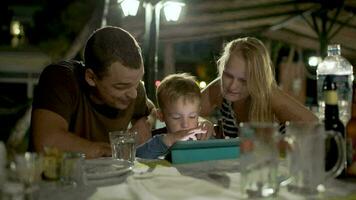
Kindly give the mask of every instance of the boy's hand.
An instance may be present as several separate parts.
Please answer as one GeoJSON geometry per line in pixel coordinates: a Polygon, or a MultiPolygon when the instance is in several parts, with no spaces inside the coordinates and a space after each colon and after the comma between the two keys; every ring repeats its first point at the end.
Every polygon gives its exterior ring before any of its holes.
{"type": "Polygon", "coordinates": [[[198,128],[201,128],[202,130],[206,130],[206,133],[202,134],[198,134],[197,137],[198,140],[206,140],[216,135],[215,130],[214,132],[214,127],[213,123],[212,123],[209,121],[203,118],[200,118],[201,121],[199,123],[198,128]]]}
{"type": "Polygon", "coordinates": [[[197,129],[193,129],[180,131],[173,133],[169,133],[164,135],[163,140],[167,147],[171,147],[172,145],[178,141],[195,140],[197,140],[197,135],[206,134],[207,131],[203,129],[199,128],[195,128],[197,129]]]}

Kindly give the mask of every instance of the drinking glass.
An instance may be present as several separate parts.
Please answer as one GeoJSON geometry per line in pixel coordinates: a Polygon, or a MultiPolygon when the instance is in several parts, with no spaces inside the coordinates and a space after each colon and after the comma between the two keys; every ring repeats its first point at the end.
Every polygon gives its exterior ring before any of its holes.
{"type": "Polygon", "coordinates": [[[82,185],[85,183],[84,176],[84,166],[85,154],[76,152],[65,152],[63,155],[60,170],[60,181],[62,185],[66,185],[73,186],[82,185]]]}
{"type": "Polygon", "coordinates": [[[110,143],[111,145],[112,151],[112,155],[113,159],[119,160],[130,163],[130,166],[134,164],[136,152],[135,147],[135,142],[137,133],[138,132],[134,131],[124,130],[126,131],[115,131],[109,132],[110,143]]]}
{"type": "Polygon", "coordinates": [[[291,182],[287,185],[288,190],[295,193],[311,195],[317,194],[325,189],[325,188],[322,184],[329,178],[335,177],[341,173],[345,161],[344,156],[339,156],[335,166],[328,172],[325,171],[325,140],[329,137],[333,137],[335,140],[337,145],[338,155],[344,155],[344,146],[342,141],[343,139],[341,135],[333,131],[325,131],[324,125],[320,123],[302,122],[292,122],[287,123],[285,139],[289,147],[286,150],[286,154],[289,172],[291,176],[291,182]]]}
{"type": "Polygon", "coordinates": [[[19,180],[23,185],[24,186],[26,199],[32,200],[33,199],[38,199],[39,195],[39,184],[41,180],[41,176],[43,169],[43,158],[41,154],[34,153],[28,152],[24,152],[26,153],[16,154],[14,156],[14,168],[12,169],[15,174],[17,180],[19,180]]]}
{"type": "Polygon", "coordinates": [[[240,135],[240,149],[241,155],[240,159],[241,171],[241,191],[245,199],[246,198],[260,198],[276,196],[279,188],[279,184],[277,175],[279,159],[278,142],[278,124],[270,123],[240,123],[239,127],[240,135]]]}
{"type": "Polygon", "coordinates": [[[26,185],[27,186],[31,186],[37,184],[38,184],[41,179],[41,175],[43,168],[43,160],[42,155],[35,153],[25,152],[27,153],[20,154],[16,154],[14,158],[15,164],[15,169],[16,175],[20,181],[26,185]]]}

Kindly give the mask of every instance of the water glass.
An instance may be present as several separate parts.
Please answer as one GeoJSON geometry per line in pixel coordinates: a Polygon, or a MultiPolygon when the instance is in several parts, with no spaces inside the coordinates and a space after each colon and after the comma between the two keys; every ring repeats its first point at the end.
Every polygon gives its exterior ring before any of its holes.
{"type": "MultiPolygon", "coordinates": [[[[41,180],[41,175],[43,171],[43,158],[41,154],[34,153],[28,152],[24,152],[26,153],[19,154],[15,154],[14,157],[14,162],[12,166],[11,167],[17,180],[21,182],[18,184],[23,184],[24,192],[24,193],[19,192],[18,196],[25,195],[26,199],[30,200],[34,199],[38,199],[39,195],[39,183],[41,180]]],[[[17,184],[16,188],[20,187],[22,186],[18,185],[17,184]]]]}
{"type": "Polygon", "coordinates": [[[300,194],[315,195],[324,190],[325,188],[322,184],[329,178],[335,177],[340,174],[343,168],[345,160],[343,156],[340,156],[334,167],[328,172],[325,171],[325,142],[328,137],[333,137],[335,140],[337,145],[338,155],[344,155],[344,146],[342,141],[343,139],[341,135],[333,131],[325,131],[324,125],[320,123],[302,122],[293,122],[287,123],[286,134],[284,140],[287,142],[288,146],[286,154],[288,165],[289,173],[291,176],[291,181],[287,187],[289,191],[300,194]]]}
{"type": "Polygon", "coordinates": [[[246,198],[260,198],[276,196],[279,188],[278,175],[279,152],[278,151],[278,124],[270,123],[242,123],[239,125],[240,137],[240,149],[241,155],[240,159],[241,171],[241,191],[245,199],[246,198]]]}
{"type": "Polygon", "coordinates": [[[121,160],[127,162],[128,162],[132,165],[134,164],[136,152],[135,149],[135,141],[137,133],[138,132],[132,131],[127,130],[125,131],[115,131],[109,132],[110,143],[111,145],[112,151],[112,155],[113,159],[121,160]]]}
{"type": "Polygon", "coordinates": [[[75,186],[84,184],[85,180],[84,179],[84,171],[83,167],[84,167],[85,154],[81,153],[73,152],[65,152],[63,155],[60,170],[60,181],[62,185],[64,185],[75,186]]]}
{"type": "Polygon", "coordinates": [[[38,184],[41,179],[41,175],[43,170],[43,159],[42,155],[36,153],[26,152],[27,153],[20,154],[16,154],[14,158],[15,164],[15,172],[18,179],[27,186],[30,186],[38,184]]]}

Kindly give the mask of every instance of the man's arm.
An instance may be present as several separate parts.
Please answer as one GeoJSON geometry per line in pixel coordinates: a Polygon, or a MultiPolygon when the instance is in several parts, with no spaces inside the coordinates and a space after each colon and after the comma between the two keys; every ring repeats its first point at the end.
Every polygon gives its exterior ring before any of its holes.
{"type": "Polygon", "coordinates": [[[132,124],[133,124],[132,128],[129,130],[137,131],[138,133],[137,144],[139,145],[144,143],[149,140],[152,136],[151,131],[155,124],[156,120],[156,110],[154,105],[153,102],[148,99],[147,98],[146,104],[148,108],[149,112],[149,116],[145,116],[137,120],[132,120],[132,124]]]}
{"type": "Polygon", "coordinates": [[[85,153],[87,158],[92,158],[111,155],[111,149],[110,144],[106,143],[98,142],[93,142],[79,137],[72,133],[68,132],[68,123],[63,117],[56,113],[45,109],[34,109],[32,113],[31,126],[32,124],[32,136],[34,147],[37,152],[43,152],[45,146],[51,147],[55,147],[63,151],[69,151],[85,153]]]}

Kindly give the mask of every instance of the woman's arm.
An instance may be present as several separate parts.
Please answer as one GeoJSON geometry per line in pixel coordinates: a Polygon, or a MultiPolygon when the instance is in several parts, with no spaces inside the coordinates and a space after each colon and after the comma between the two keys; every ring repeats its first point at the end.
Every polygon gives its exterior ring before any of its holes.
{"type": "Polygon", "coordinates": [[[303,105],[295,99],[294,98],[290,96],[279,88],[275,88],[273,92],[271,101],[272,105],[272,109],[275,114],[277,118],[280,122],[293,121],[300,121],[315,122],[319,120],[314,114],[303,105]]]}

